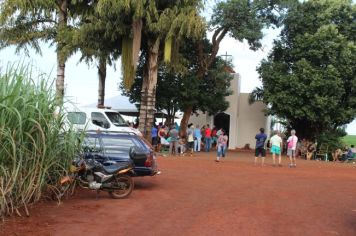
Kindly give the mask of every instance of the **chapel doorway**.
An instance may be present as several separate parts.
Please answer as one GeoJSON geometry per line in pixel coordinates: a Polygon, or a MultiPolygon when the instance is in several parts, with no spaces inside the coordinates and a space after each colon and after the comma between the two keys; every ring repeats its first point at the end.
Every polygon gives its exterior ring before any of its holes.
{"type": "Polygon", "coordinates": [[[218,113],[214,118],[214,126],[218,129],[223,128],[228,136],[229,136],[230,120],[230,115],[229,115],[225,113],[218,113]]]}

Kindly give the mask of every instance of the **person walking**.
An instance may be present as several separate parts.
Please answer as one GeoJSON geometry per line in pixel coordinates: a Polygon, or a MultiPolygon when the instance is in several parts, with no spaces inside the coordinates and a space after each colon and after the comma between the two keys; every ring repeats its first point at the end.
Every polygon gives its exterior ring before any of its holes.
{"type": "Polygon", "coordinates": [[[287,140],[287,156],[289,156],[290,160],[289,168],[296,168],[296,150],[298,139],[299,138],[295,135],[296,133],[296,132],[293,128],[291,131],[291,135],[287,140]]]}
{"type": "Polygon", "coordinates": [[[198,124],[194,130],[194,152],[200,152],[201,146],[201,140],[202,136],[201,131],[199,127],[199,126],[198,124]]]}
{"type": "Polygon", "coordinates": [[[226,135],[224,130],[221,130],[219,137],[217,139],[217,157],[215,161],[218,162],[220,161],[220,156],[222,156],[222,158],[225,158],[225,154],[227,146],[228,138],[228,136],[226,135]]]}
{"type": "Polygon", "coordinates": [[[211,130],[209,124],[207,124],[207,126],[205,130],[205,150],[206,152],[210,152],[211,144],[211,130]]]}
{"type": "Polygon", "coordinates": [[[264,149],[265,142],[267,138],[266,134],[264,132],[264,128],[260,128],[260,133],[255,135],[256,142],[255,153],[255,157],[254,164],[257,165],[258,156],[259,157],[261,157],[261,166],[264,166],[264,161],[266,154],[265,147],[264,149]]]}
{"type": "Polygon", "coordinates": [[[279,135],[279,132],[277,131],[275,131],[274,135],[271,137],[270,142],[271,146],[271,150],[273,162],[273,166],[276,166],[275,157],[277,154],[278,156],[278,166],[282,166],[281,161],[281,155],[282,143],[282,139],[279,135]]]}

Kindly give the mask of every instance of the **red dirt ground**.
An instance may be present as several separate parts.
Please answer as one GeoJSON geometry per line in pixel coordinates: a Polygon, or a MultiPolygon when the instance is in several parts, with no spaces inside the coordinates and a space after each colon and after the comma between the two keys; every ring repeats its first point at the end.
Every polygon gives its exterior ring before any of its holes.
{"type": "Polygon", "coordinates": [[[356,235],[356,164],[350,164],[299,160],[295,169],[288,168],[285,157],[283,167],[272,167],[270,157],[267,158],[265,167],[253,166],[253,153],[229,152],[226,160],[222,163],[214,163],[215,153],[199,153],[192,157],[159,157],[159,164],[163,174],[153,177],[135,178],[135,191],[129,198],[121,200],[113,200],[103,191],[96,201],[94,192],[83,190],[75,196],[59,205],[52,202],[46,202],[35,205],[31,210],[31,217],[13,217],[0,224],[0,235],[88,235],[274,235],[356,235]]]}

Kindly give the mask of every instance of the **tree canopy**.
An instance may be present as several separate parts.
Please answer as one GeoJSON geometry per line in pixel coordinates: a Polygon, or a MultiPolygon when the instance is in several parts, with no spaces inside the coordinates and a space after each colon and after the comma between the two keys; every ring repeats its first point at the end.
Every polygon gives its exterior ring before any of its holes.
{"type": "MultiPolygon", "coordinates": [[[[218,113],[227,109],[229,104],[224,98],[233,92],[229,89],[232,77],[226,67],[232,67],[230,63],[223,60],[219,57],[216,58],[213,64],[206,74],[203,80],[197,76],[198,64],[198,58],[195,46],[191,40],[186,39],[180,43],[180,70],[176,71],[171,65],[161,63],[158,69],[158,75],[156,105],[156,110],[166,110],[170,118],[174,117],[174,113],[179,110],[183,110],[190,106],[194,106],[194,111],[198,110],[212,114],[218,113]]],[[[123,90],[123,95],[129,96],[130,101],[134,103],[141,103],[141,90],[143,78],[143,63],[144,57],[141,58],[133,87],[128,91],[123,90]]],[[[205,39],[206,48],[212,45],[205,39]]]]}
{"type": "Polygon", "coordinates": [[[351,0],[316,0],[297,3],[289,9],[279,40],[275,40],[273,49],[267,59],[263,61],[258,69],[263,85],[263,101],[269,105],[269,113],[287,120],[293,128],[297,129],[300,135],[307,138],[317,137],[325,131],[335,130],[339,127],[352,121],[356,116],[356,49],[355,45],[356,25],[356,9],[351,0]]]}
{"type": "MultiPolygon", "coordinates": [[[[236,40],[241,42],[246,40],[251,50],[258,50],[261,46],[261,40],[263,37],[262,29],[272,26],[279,26],[283,21],[286,10],[290,3],[296,0],[229,0],[217,2],[213,9],[212,17],[209,23],[210,30],[212,31],[211,44],[210,48],[204,48],[205,45],[201,39],[196,45],[199,58],[198,78],[204,79],[205,72],[210,69],[210,68],[216,59],[221,42],[225,36],[229,35],[236,40]]],[[[194,110],[194,105],[193,105],[186,108],[182,119],[180,132],[185,133],[191,115],[194,110]]]]}

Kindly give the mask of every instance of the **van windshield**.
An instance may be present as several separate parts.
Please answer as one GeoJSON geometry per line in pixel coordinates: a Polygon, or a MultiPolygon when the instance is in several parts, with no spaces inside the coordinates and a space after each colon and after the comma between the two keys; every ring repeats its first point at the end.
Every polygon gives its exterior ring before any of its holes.
{"type": "Polygon", "coordinates": [[[115,126],[122,127],[127,127],[128,125],[125,121],[121,116],[119,113],[115,112],[105,112],[105,113],[109,119],[115,126]]]}

